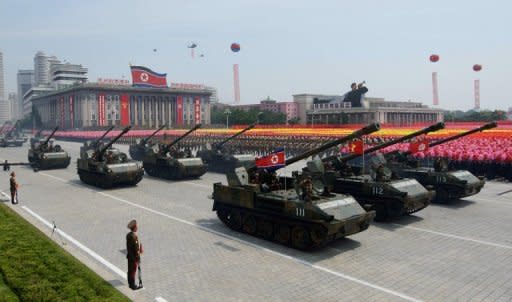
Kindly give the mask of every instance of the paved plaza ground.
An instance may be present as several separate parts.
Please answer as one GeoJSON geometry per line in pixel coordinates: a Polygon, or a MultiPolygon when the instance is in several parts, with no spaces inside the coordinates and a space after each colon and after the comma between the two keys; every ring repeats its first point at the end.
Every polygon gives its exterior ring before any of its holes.
{"type": "MultiPolygon", "coordinates": [[[[212,183],[220,181],[226,183],[225,176],[209,172],[200,179],[174,182],[146,176],[137,186],[103,190],[82,184],[75,172],[80,143],[59,142],[71,155],[72,163],[67,169],[33,172],[29,167],[12,167],[20,184],[19,205],[13,206],[17,212],[50,236],[54,223],[60,231],[51,236],[62,246],[135,301],[410,301],[512,301],[512,183],[488,182],[481,193],[466,199],[442,205],[434,204],[415,214],[389,223],[373,223],[367,231],[337,241],[320,250],[303,252],[232,231],[223,225],[212,211],[212,183]],[[145,251],[141,261],[145,290],[132,292],[127,288],[125,248],[126,223],[134,218],[139,221],[139,235],[145,251]]],[[[27,144],[22,147],[0,149],[0,161],[27,161],[27,144]]],[[[0,190],[8,194],[9,173],[0,173],[0,190]]],[[[127,146],[120,146],[121,150],[127,151],[127,146]]],[[[1,194],[4,201],[10,197],[1,194]]]]}

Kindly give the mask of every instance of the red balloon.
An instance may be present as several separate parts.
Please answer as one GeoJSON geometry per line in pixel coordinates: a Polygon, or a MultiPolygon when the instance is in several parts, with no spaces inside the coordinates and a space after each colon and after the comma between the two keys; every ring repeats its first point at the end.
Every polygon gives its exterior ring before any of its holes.
{"type": "Polygon", "coordinates": [[[479,64],[475,64],[474,66],[473,64],[473,70],[477,72],[481,70],[482,68],[483,67],[479,64]]]}
{"type": "Polygon", "coordinates": [[[230,48],[232,48],[230,49],[234,52],[239,52],[240,50],[240,44],[236,43],[232,43],[230,48]]]}
{"type": "Polygon", "coordinates": [[[439,57],[440,59],[439,55],[435,54],[432,54],[429,58],[431,62],[435,62],[439,61],[439,57]]]}

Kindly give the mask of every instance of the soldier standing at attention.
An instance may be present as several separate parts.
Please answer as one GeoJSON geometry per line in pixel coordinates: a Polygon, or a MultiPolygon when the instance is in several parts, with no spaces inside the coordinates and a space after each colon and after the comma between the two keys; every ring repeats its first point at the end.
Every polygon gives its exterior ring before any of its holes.
{"type": "Polygon", "coordinates": [[[131,220],[127,227],[131,230],[126,236],[127,251],[128,267],[128,271],[127,275],[129,287],[133,290],[137,290],[143,287],[141,284],[135,286],[135,280],[137,269],[139,265],[140,261],[140,256],[143,252],[142,246],[139,241],[138,237],[136,233],[138,229],[136,220],[131,220]]]}
{"type": "Polygon", "coordinates": [[[12,204],[16,204],[18,203],[17,196],[17,190],[19,186],[17,182],[16,181],[15,174],[14,170],[12,173],[11,171],[10,184],[11,202],[12,204]]]}

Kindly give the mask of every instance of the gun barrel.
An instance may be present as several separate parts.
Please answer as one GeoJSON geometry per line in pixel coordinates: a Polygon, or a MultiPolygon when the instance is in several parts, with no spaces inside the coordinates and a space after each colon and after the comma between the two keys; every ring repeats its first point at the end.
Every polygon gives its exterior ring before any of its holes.
{"type": "Polygon", "coordinates": [[[367,149],[363,151],[363,154],[351,154],[343,157],[339,160],[345,162],[353,159],[376,151],[387,147],[396,144],[427,133],[436,131],[444,128],[446,126],[442,121],[438,123],[434,124],[420,130],[404,136],[384,143],[367,149]]]}
{"type": "Polygon", "coordinates": [[[256,122],[249,125],[249,126],[231,136],[223,140],[223,141],[216,145],[216,148],[219,148],[223,146],[224,144],[240,135],[253,128],[259,123],[256,122]]]}
{"type": "Polygon", "coordinates": [[[444,139],[439,140],[435,142],[429,144],[429,147],[433,147],[453,140],[469,135],[474,133],[479,132],[490,129],[495,128],[499,125],[495,121],[483,125],[480,127],[464,132],[458,134],[444,139]]]}
{"type": "Polygon", "coordinates": [[[131,126],[127,126],[122,130],[120,134],[119,134],[108,142],[108,143],[99,150],[98,149],[98,154],[103,155],[108,148],[109,148],[120,138],[131,129],[131,126]]]}
{"type": "Polygon", "coordinates": [[[169,144],[168,144],[167,148],[169,148],[176,144],[190,134],[198,129],[202,127],[202,125],[201,124],[197,124],[196,126],[189,130],[185,133],[179,137],[169,144]]]}
{"type": "Polygon", "coordinates": [[[56,126],[51,133],[45,140],[42,144],[43,145],[47,144],[52,137],[53,137],[55,133],[58,129],[60,127],[56,126]]]}
{"type": "Polygon", "coordinates": [[[99,138],[98,138],[92,142],[92,145],[94,145],[100,142],[108,133],[114,129],[114,126],[109,127],[99,138]]]}
{"type": "Polygon", "coordinates": [[[289,165],[306,158],[310,156],[324,151],[339,144],[346,142],[351,140],[380,130],[380,123],[373,123],[350,134],[346,136],[329,142],[319,147],[312,149],[301,154],[295,157],[286,160],[285,165],[289,165]]]}
{"type": "Polygon", "coordinates": [[[160,131],[165,127],[168,126],[165,124],[163,125],[160,126],[160,127],[147,137],[143,139],[140,141],[140,145],[144,145],[153,137],[160,131]]]}

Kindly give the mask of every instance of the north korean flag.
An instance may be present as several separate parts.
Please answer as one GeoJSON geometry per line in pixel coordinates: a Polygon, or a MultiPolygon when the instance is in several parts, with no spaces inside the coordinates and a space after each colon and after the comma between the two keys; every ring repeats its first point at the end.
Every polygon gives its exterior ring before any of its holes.
{"type": "Polygon", "coordinates": [[[363,141],[359,140],[355,140],[357,141],[354,141],[349,144],[349,151],[356,154],[361,155],[364,153],[364,145],[363,141]]]}
{"type": "Polygon", "coordinates": [[[142,87],[163,88],[167,88],[166,74],[157,73],[148,68],[141,66],[130,66],[131,70],[132,78],[132,85],[135,87],[142,87]]]}
{"type": "Polygon", "coordinates": [[[422,140],[424,141],[415,142],[411,142],[409,145],[409,149],[411,153],[424,152],[428,151],[429,147],[429,144],[427,140],[422,140]]]}
{"type": "Polygon", "coordinates": [[[285,166],[285,155],[284,148],[280,148],[265,156],[258,158],[256,158],[256,164],[257,168],[266,169],[272,169],[272,170],[280,168],[285,166]]]}

